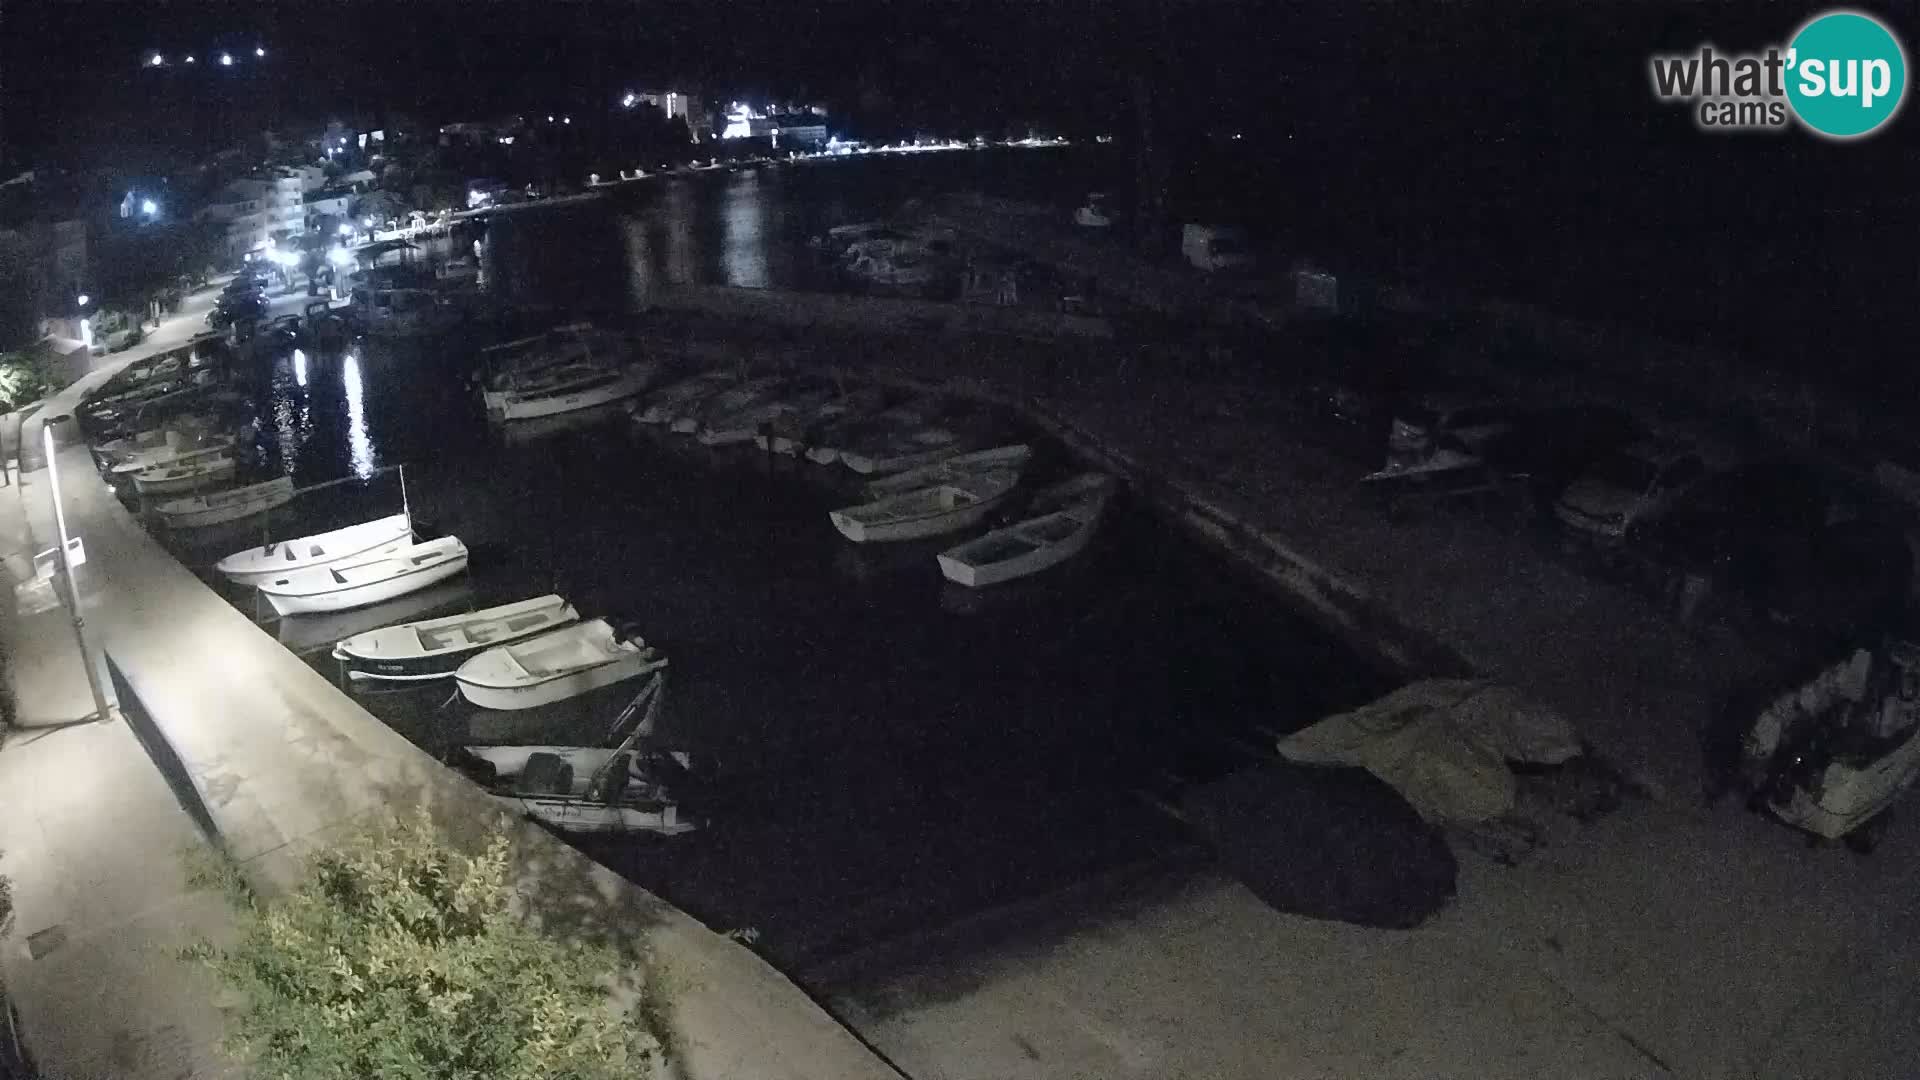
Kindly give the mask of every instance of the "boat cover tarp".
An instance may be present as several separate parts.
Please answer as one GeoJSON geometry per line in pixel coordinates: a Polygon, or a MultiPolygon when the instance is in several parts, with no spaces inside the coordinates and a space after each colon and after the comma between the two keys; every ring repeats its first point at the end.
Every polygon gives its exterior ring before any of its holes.
{"type": "Polygon", "coordinates": [[[1279,752],[1289,760],[1305,764],[1361,766],[1392,786],[1429,822],[1442,825],[1476,824],[1502,816],[1513,808],[1516,782],[1507,762],[1559,765],[1583,751],[1576,731],[1562,716],[1506,686],[1481,680],[1435,679],[1412,683],[1358,709],[1330,717],[1278,741],[1279,752]]]}
{"type": "Polygon", "coordinates": [[[1276,763],[1234,774],[1188,791],[1183,804],[1191,820],[1208,837],[1223,865],[1264,902],[1279,910],[1309,917],[1391,929],[1413,928],[1444,907],[1454,895],[1457,863],[1440,830],[1425,821],[1391,788],[1359,768],[1315,768],[1276,763]]]}

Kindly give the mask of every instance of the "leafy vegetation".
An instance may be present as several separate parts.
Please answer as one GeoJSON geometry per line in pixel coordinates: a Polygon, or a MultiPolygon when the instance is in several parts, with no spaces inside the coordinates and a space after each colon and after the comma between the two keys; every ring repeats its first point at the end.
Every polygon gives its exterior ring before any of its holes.
{"type": "Polygon", "coordinates": [[[10,412],[22,405],[44,396],[52,387],[45,357],[35,349],[21,352],[0,353],[0,411],[10,412]]]}
{"type": "Polygon", "coordinates": [[[477,854],[450,849],[423,811],[410,820],[384,822],[315,856],[299,886],[286,896],[267,900],[252,892],[229,863],[199,867],[195,883],[220,887],[239,915],[240,939],[231,949],[201,942],[186,957],[205,964],[246,1001],[232,1021],[231,1050],[254,1061],[259,1075],[290,1080],[615,1080],[643,1080],[665,1074],[663,1047],[635,1017],[643,1002],[624,1014],[612,1004],[622,963],[608,950],[544,937],[517,917],[508,878],[508,840],[500,834],[477,854]]]}

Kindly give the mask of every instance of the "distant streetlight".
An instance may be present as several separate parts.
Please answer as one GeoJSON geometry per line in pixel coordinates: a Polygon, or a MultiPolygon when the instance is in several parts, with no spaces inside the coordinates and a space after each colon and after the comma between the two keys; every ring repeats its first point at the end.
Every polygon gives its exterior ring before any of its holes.
{"type": "Polygon", "coordinates": [[[564,116],[562,122],[566,124],[570,125],[571,121],[571,116],[564,116]]]}
{"type": "Polygon", "coordinates": [[[83,293],[77,294],[77,305],[84,308],[90,301],[90,295],[83,293]]]}
{"type": "Polygon", "coordinates": [[[553,115],[547,115],[546,120],[548,123],[552,123],[555,119],[553,115]]]}
{"type": "Polygon", "coordinates": [[[157,203],[151,199],[143,199],[141,203],[141,211],[143,215],[150,217],[157,213],[157,203]]]}
{"type": "Polygon", "coordinates": [[[220,57],[219,61],[222,66],[231,66],[233,63],[233,59],[230,53],[223,52],[220,57]]]}
{"type": "Polygon", "coordinates": [[[184,62],[188,64],[195,64],[195,57],[190,54],[185,57],[184,62]]]}
{"type": "Polygon", "coordinates": [[[351,236],[355,228],[349,223],[343,223],[338,225],[337,230],[338,234],[342,236],[351,236]]]}
{"type": "Polygon", "coordinates": [[[158,67],[164,65],[164,59],[163,55],[159,53],[155,53],[149,58],[148,62],[149,66],[158,67]]]}
{"type": "Polygon", "coordinates": [[[53,425],[71,419],[65,415],[44,420],[42,424],[42,438],[58,535],[57,564],[63,579],[75,638],[86,674],[95,709],[92,720],[103,721],[111,717],[97,670],[87,650],[78,594],[76,587],[57,471],[53,425]]]}
{"type": "Polygon", "coordinates": [[[258,58],[263,58],[266,56],[266,52],[263,47],[256,47],[253,54],[258,58]]]}
{"type": "MultiPolygon", "coordinates": [[[[622,107],[630,109],[636,106],[637,100],[637,95],[632,92],[628,92],[621,98],[621,103],[622,107]]],[[[156,63],[158,59],[156,56],[156,63]]]]}

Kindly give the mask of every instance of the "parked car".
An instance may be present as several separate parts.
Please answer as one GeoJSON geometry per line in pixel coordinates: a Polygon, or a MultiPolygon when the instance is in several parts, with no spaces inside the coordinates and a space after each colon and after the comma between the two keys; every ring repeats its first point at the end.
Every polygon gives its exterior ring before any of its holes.
{"type": "Polygon", "coordinates": [[[1440,392],[1421,395],[1395,411],[1388,438],[1387,472],[1439,468],[1478,464],[1488,442],[1511,429],[1523,410],[1490,394],[1470,392],[1440,392]]]}
{"type": "Polygon", "coordinates": [[[1627,444],[1593,461],[1561,494],[1555,505],[1555,516],[1564,527],[1602,544],[1620,543],[1639,521],[1665,513],[1674,501],[1709,474],[1704,457],[1690,444],[1651,438],[1627,444]]]}
{"type": "Polygon", "coordinates": [[[1888,624],[1906,609],[1914,566],[1900,510],[1842,472],[1816,465],[1787,460],[1741,466],[1705,477],[1673,500],[1666,512],[1643,519],[1630,534],[1635,547],[1669,570],[1701,582],[1720,605],[1836,637],[1854,636],[1888,624]]]}

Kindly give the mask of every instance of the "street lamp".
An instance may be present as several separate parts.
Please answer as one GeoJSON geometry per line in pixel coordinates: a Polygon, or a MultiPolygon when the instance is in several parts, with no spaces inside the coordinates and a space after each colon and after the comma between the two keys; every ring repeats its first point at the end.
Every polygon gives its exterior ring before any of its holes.
{"type": "Polygon", "coordinates": [[[87,306],[90,301],[90,295],[81,293],[76,296],[77,305],[83,308],[87,306]]]}
{"type": "Polygon", "coordinates": [[[154,216],[157,212],[157,203],[153,200],[149,198],[141,201],[141,211],[143,215],[150,217],[154,216]]]}
{"type": "Polygon", "coordinates": [[[43,444],[58,535],[57,563],[66,593],[75,639],[86,674],[95,710],[91,719],[104,721],[111,718],[99,674],[88,653],[70,549],[58,477],[53,430],[54,424],[70,420],[71,416],[64,415],[44,420],[42,424],[43,444]]]}
{"type": "Polygon", "coordinates": [[[253,54],[258,58],[263,58],[266,56],[266,52],[263,47],[256,47],[253,54]]]}
{"type": "Polygon", "coordinates": [[[621,103],[622,107],[630,109],[636,105],[637,101],[637,95],[632,92],[628,92],[621,98],[621,103]]]}
{"type": "Polygon", "coordinates": [[[233,59],[230,53],[223,52],[220,57],[219,61],[222,66],[231,66],[233,63],[233,59]]]}
{"type": "Polygon", "coordinates": [[[185,57],[184,62],[188,64],[195,64],[195,57],[190,54],[185,57]]]}
{"type": "Polygon", "coordinates": [[[164,65],[164,58],[162,54],[154,52],[148,61],[149,66],[158,67],[164,65]]]}

